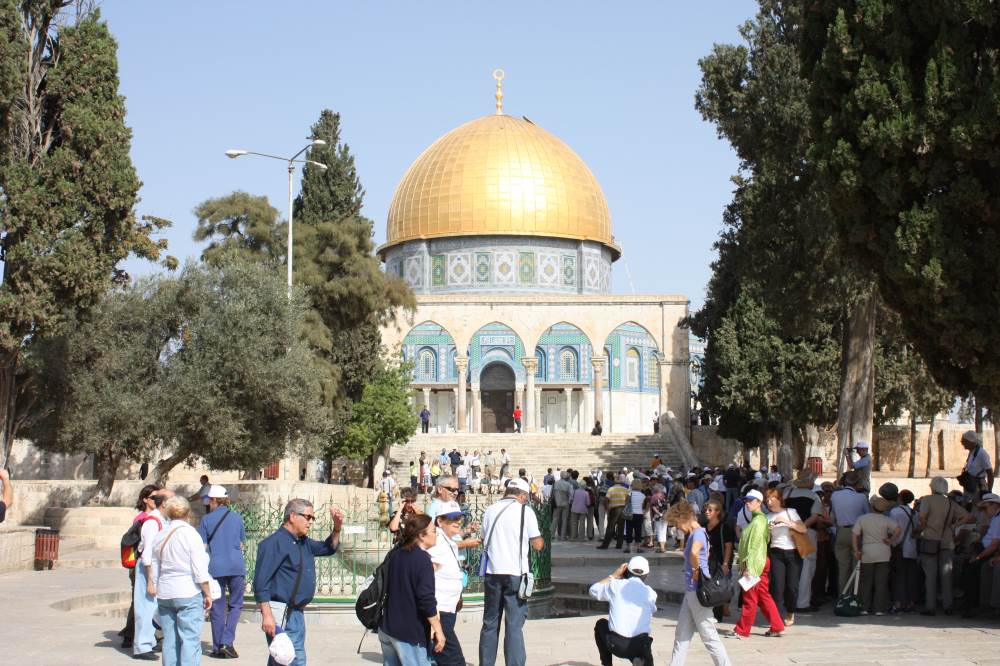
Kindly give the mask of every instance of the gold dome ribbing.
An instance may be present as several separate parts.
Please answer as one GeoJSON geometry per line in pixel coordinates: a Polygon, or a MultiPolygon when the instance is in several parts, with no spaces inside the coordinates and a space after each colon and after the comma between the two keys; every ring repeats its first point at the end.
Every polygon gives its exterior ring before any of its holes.
{"type": "Polygon", "coordinates": [[[610,247],[615,258],[621,253],[613,241],[609,209],[598,182],[583,161],[562,141],[529,121],[498,114],[483,117],[466,123],[438,139],[414,161],[396,189],[388,215],[387,242],[379,251],[409,240],[452,236],[489,235],[522,235],[592,240],[610,247]]]}

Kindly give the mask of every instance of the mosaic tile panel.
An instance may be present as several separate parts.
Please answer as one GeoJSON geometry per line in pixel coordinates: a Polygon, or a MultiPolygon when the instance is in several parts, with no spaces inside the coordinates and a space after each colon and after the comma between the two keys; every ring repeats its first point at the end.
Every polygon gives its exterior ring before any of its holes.
{"type": "Polygon", "coordinates": [[[434,255],[431,257],[432,261],[432,268],[431,277],[432,285],[436,287],[441,286],[445,286],[446,280],[445,255],[434,255]]]}
{"type": "Polygon", "coordinates": [[[494,256],[495,261],[494,278],[496,284],[515,284],[517,277],[517,272],[515,266],[515,256],[513,252],[497,252],[494,256]]]}
{"type": "Polygon", "coordinates": [[[535,284],[535,253],[531,252],[519,252],[518,263],[518,282],[522,284],[535,284]]]}
{"type": "Polygon", "coordinates": [[[489,253],[475,253],[475,282],[478,284],[489,284],[491,279],[492,255],[489,253]]]}
{"type": "Polygon", "coordinates": [[[598,258],[591,256],[586,256],[584,259],[584,269],[585,287],[588,289],[599,289],[600,285],[600,268],[598,258]]]}
{"type": "Polygon", "coordinates": [[[423,262],[423,257],[418,255],[406,258],[404,263],[405,267],[404,272],[405,279],[408,285],[412,287],[419,287],[423,286],[424,277],[423,262]]]}
{"type": "Polygon", "coordinates": [[[552,254],[538,254],[538,281],[540,285],[547,286],[557,286],[560,280],[559,261],[559,256],[552,254]]]}
{"type": "Polygon", "coordinates": [[[561,265],[562,285],[568,287],[576,287],[576,257],[569,255],[565,255],[561,257],[561,265]]]}
{"type": "Polygon", "coordinates": [[[469,254],[465,253],[457,253],[448,255],[448,279],[447,281],[449,285],[466,285],[471,283],[472,275],[471,259],[469,254]]]}

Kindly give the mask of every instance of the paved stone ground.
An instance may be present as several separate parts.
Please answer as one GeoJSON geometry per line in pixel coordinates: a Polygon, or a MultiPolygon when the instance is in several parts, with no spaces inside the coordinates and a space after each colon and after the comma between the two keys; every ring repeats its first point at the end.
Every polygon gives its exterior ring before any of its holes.
{"type": "MultiPolygon", "coordinates": [[[[764,638],[762,626],[756,627],[750,640],[724,640],[734,664],[884,664],[892,666],[946,664],[1000,664],[1000,622],[985,620],[966,621],[945,617],[927,618],[911,615],[843,620],[828,612],[804,617],[780,639],[764,638]]],[[[127,577],[121,569],[66,569],[47,572],[17,572],[0,575],[0,593],[5,617],[0,626],[0,664],[36,664],[41,666],[122,665],[134,662],[119,648],[116,633],[123,624],[122,619],[108,614],[127,589],[127,577]],[[106,593],[107,607],[72,608],[71,599],[106,593]]],[[[531,666],[590,665],[599,664],[592,642],[592,627],[598,615],[529,621],[527,625],[528,662],[531,666]]],[[[319,626],[310,630],[307,643],[311,664],[360,664],[381,662],[375,638],[367,637],[361,655],[354,654],[361,633],[353,628],[319,626]]],[[[658,663],[667,663],[678,607],[665,605],[654,620],[654,652],[658,663]]],[[[242,656],[240,663],[266,663],[264,643],[256,624],[240,624],[236,645],[242,656]]],[[[471,663],[477,663],[478,625],[470,623],[459,626],[460,637],[471,663]]],[[[689,656],[688,664],[709,664],[709,657],[696,638],[689,656]]],[[[208,626],[202,638],[208,647],[208,626]]],[[[207,656],[203,663],[214,663],[207,656]]]]}

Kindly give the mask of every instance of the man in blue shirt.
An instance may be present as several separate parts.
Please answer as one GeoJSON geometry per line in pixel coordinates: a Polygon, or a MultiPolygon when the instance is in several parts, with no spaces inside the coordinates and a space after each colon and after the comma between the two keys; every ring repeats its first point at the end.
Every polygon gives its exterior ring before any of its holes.
{"type": "Polygon", "coordinates": [[[209,655],[216,658],[239,658],[234,646],[236,628],[244,602],[246,569],[243,552],[243,543],[246,538],[244,523],[241,515],[231,510],[226,489],[220,485],[212,485],[208,491],[209,513],[201,520],[198,531],[206,545],[210,556],[209,573],[219,584],[222,594],[217,603],[213,603],[210,615],[214,650],[209,655]],[[228,589],[228,604],[223,602],[228,589]]]}
{"type": "MultiPolygon", "coordinates": [[[[338,549],[344,514],[336,506],[329,509],[334,528],[325,541],[310,539],[307,534],[316,517],[313,505],[305,499],[292,499],[285,507],[283,524],[277,531],[263,540],[258,546],[253,586],[254,594],[262,616],[262,628],[270,645],[279,621],[295,648],[295,666],[306,666],[304,608],[313,599],[316,583],[315,556],[331,556],[338,549]]],[[[273,659],[268,661],[268,666],[277,666],[273,659]]]]}

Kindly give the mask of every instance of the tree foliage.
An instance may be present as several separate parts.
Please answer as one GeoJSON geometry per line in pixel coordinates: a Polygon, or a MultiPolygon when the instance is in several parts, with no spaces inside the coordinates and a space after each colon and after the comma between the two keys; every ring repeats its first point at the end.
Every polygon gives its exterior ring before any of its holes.
{"type": "Polygon", "coordinates": [[[0,289],[0,445],[5,455],[13,439],[15,424],[24,420],[15,413],[24,388],[15,378],[19,354],[29,345],[52,332],[100,299],[117,275],[116,265],[130,253],[156,260],[166,245],[151,238],[164,222],[158,219],[137,220],[133,211],[140,183],[129,157],[131,133],[125,124],[125,100],[118,94],[117,45],[97,12],[69,17],[69,0],[47,2],[0,0],[0,259],[4,262],[0,289]]]}
{"type": "Polygon", "coordinates": [[[41,417],[28,432],[44,450],[94,453],[102,466],[98,498],[108,497],[118,466],[125,461],[140,462],[165,453],[153,475],[162,480],[176,464],[199,459],[214,469],[257,469],[284,455],[288,443],[302,452],[316,450],[330,427],[318,395],[319,372],[300,331],[304,321],[305,302],[300,292],[289,302],[284,281],[274,271],[233,254],[219,257],[217,265],[191,264],[177,277],[159,277],[109,292],[91,312],[61,336],[39,345],[29,356],[40,378],[41,417]]]}
{"type": "Polygon", "coordinates": [[[875,274],[882,297],[899,314],[902,330],[925,360],[937,381],[962,394],[974,393],[992,406],[1000,397],[1000,333],[995,325],[1000,306],[1000,125],[995,121],[1000,113],[1000,24],[994,4],[959,0],[907,3],[884,0],[836,0],[812,5],[806,19],[802,51],[805,76],[813,81],[809,102],[816,143],[810,154],[828,191],[845,252],[875,274]]]}
{"type": "Polygon", "coordinates": [[[210,241],[202,254],[203,261],[215,263],[231,252],[236,251],[248,258],[276,263],[280,262],[286,250],[287,225],[279,222],[279,213],[269,202],[266,196],[257,196],[238,191],[225,196],[204,201],[195,208],[194,212],[197,219],[197,225],[193,236],[195,241],[210,241]]]}

